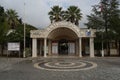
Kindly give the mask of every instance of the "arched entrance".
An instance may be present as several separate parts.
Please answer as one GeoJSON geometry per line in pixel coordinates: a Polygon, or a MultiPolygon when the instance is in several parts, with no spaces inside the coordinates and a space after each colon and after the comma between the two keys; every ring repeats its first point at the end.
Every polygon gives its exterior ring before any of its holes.
{"type": "Polygon", "coordinates": [[[61,28],[57,28],[51,31],[48,36],[48,39],[51,40],[51,45],[52,49],[50,53],[53,55],[76,55],[77,53],[76,47],[78,47],[78,44],[76,44],[77,39],[79,38],[76,33],[72,30],[68,28],[64,27],[59,27],[61,28]]]}

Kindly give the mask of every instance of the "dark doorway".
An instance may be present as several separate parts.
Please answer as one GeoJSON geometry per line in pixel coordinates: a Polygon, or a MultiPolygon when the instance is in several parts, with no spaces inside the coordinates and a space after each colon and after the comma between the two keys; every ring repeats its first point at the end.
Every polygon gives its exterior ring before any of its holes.
{"type": "Polygon", "coordinates": [[[68,41],[65,39],[61,39],[59,42],[58,47],[59,55],[68,55],[68,41]]]}

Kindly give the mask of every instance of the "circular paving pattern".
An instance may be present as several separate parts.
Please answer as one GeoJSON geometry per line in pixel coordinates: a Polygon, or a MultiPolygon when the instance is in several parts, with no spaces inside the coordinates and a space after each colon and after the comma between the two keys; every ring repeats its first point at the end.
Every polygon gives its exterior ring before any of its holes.
{"type": "Polygon", "coordinates": [[[70,60],[60,60],[62,61],[56,60],[57,61],[53,60],[51,61],[45,61],[39,62],[34,64],[34,67],[39,69],[53,71],[74,71],[87,70],[92,69],[98,66],[97,65],[97,64],[93,62],[89,61],[77,60],[68,61],[70,60]]]}

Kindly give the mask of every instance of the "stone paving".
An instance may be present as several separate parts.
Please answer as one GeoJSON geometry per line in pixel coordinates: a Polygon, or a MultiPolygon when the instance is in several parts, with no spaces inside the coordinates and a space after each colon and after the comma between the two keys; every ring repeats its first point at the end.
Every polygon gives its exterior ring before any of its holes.
{"type": "MultiPolygon", "coordinates": [[[[39,58],[31,59],[33,58],[19,59],[12,59],[12,57],[8,63],[8,60],[4,58],[0,58],[0,80],[120,80],[120,57],[109,57],[99,58],[95,57],[97,58],[39,58]],[[64,62],[59,63],[55,63],[55,65],[64,67],[69,66],[67,67],[74,65],[72,66],[76,65],[73,63],[76,61],[87,61],[92,62],[98,65],[95,67],[91,69],[87,70],[73,71],[58,71],[50,70],[39,69],[35,67],[34,68],[34,64],[42,62],[60,61],[63,61],[61,60],[65,61],[69,61],[70,62],[62,63],[64,62]],[[4,68],[2,67],[5,66],[4,68]]],[[[46,65],[50,65],[53,63],[49,63],[46,65]]]]}
{"type": "Polygon", "coordinates": [[[11,66],[24,60],[26,60],[26,58],[5,58],[7,57],[3,58],[5,57],[0,57],[0,72],[3,70],[10,68],[11,66]]]}

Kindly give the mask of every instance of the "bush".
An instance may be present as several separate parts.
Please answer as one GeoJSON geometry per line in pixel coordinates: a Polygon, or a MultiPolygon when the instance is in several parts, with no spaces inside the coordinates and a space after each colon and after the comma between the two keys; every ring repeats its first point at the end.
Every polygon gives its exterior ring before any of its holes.
{"type": "Polygon", "coordinates": [[[31,49],[29,48],[27,48],[25,49],[26,53],[26,57],[32,56],[31,55],[31,49]]]}

